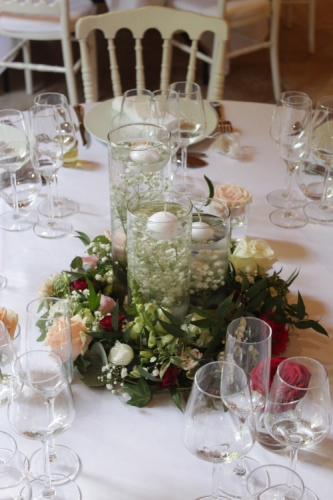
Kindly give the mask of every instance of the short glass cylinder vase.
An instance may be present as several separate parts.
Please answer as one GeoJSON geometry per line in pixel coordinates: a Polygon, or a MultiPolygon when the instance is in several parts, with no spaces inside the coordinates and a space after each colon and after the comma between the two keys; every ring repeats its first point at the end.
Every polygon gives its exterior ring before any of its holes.
{"type": "Polygon", "coordinates": [[[112,249],[114,284],[114,290],[121,302],[127,292],[127,203],[135,195],[146,192],[165,191],[169,189],[171,173],[170,166],[171,132],[163,126],[144,123],[135,123],[121,126],[110,131],[108,137],[110,195],[111,217],[112,249]]]}
{"type": "Polygon", "coordinates": [[[187,314],[189,305],[190,287],[191,243],[192,213],[192,203],[188,198],[178,193],[170,191],[164,192],[156,191],[134,196],[128,203],[127,226],[128,256],[128,278],[130,303],[135,295],[143,295],[146,301],[166,309],[176,316],[182,318],[187,314]]]}
{"type": "Polygon", "coordinates": [[[191,302],[198,307],[207,308],[217,308],[225,297],[225,286],[228,270],[228,254],[230,238],[230,211],[227,205],[218,199],[202,197],[190,197],[193,206],[192,219],[191,267],[191,302]]]}

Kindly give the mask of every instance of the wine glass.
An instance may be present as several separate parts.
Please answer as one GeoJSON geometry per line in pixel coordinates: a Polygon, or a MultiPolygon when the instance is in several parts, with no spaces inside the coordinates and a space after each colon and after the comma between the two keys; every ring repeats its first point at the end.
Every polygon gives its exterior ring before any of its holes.
{"type": "Polygon", "coordinates": [[[1,273],[0,274],[0,290],[2,290],[7,284],[7,279],[5,275],[1,273]]]}
{"type": "MultiPolygon", "coordinates": [[[[290,469],[295,471],[297,459],[298,449],[312,446],[321,442],[327,435],[330,429],[331,421],[331,408],[329,382],[326,370],[322,364],[311,358],[296,355],[281,362],[274,377],[265,409],[265,427],[277,441],[290,447],[290,469]]],[[[317,498],[307,487],[307,500],[317,498]]],[[[292,483],[288,487],[292,490],[292,483]]]]}
{"type": "Polygon", "coordinates": [[[314,201],[307,204],[304,210],[309,219],[321,222],[333,222],[333,201],[329,195],[329,186],[330,170],[333,164],[333,95],[322,97],[317,103],[313,119],[311,143],[311,148],[313,155],[324,162],[325,168],[323,189],[320,201],[314,201]]]}
{"type": "Polygon", "coordinates": [[[182,183],[173,186],[173,190],[194,196],[201,196],[205,194],[193,185],[187,182],[187,147],[205,133],[206,123],[204,107],[200,87],[198,84],[190,82],[178,82],[170,84],[169,89],[176,91],[179,95],[180,132],[180,136],[182,172],[182,183]]]}
{"type": "MultiPolygon", "coordinates": [[[[55,353],[60,357],[63,363],[69,384],[72,382],[74,370],[72,356],[72,341],[69,311],[67,302],[61,299],[50,297],[45,298],[39,298],[32,301],[26,306],[26,325],[25,348],[26,352],[37,350],[42,350],[55,353]]],[[[79,467],[79,459],[76,453],[68,447],[55,444],[53,437],[49,443],[49,457],[51,477],[53,483],[61,483],[64,477],[69,478],[73,478],[77,474],[79,467]]],[[[29,458],[29,472],[32,477],[36,478],[43,475],[43,461],[42,450],[38,449],[29,458]]]]}
{"type": "MultiPolygon", "coordinates": [[[[76,138],[76,133],[66,96],[59,93],[50,92],[41,94],[35,97],[34,104],[55,106],[60,118],[60,131],[63,147],[63,156],[64,166],[70,168],[76,166],[78,155],[78,142],[76,138]]],[[[54,207],[54,216],[62,218],[74,214],[78,211],[79,207],[78,203],[69,198],[59,197],[58,190],[58,179],[57,174],[55,174],[53,180],[55,188],[54,207]]],[[[48,214],[48,205],[47,201],[43,201],[38,208],[40,213],[46,217],[48,214]]]]}
{"type": "Polygon", "coordinates": [[[252,409],[250,390],[246,373],[235,364],[223,361],[208,363],[200,368],[196,373],[184,416],[182,432],[182,439],[189,451],[199,458],[213,464],[213,476],[212,495],[200,497],[201,500],[219,499],[226,498],[219,495],[219,477],[220,465],[242,457],[253,447],[255,435],[255,426],[252,409]]]}
{"type": "Polygon", "coordinates": [[[285,228],[299,228],[305,226],[308,220],[302,208],[292,207],[292,182],[296,171],[300,165],[308,156],[310,152],[311,121],[312,107],[312,101],[306,96],[293,95],[285,98],[282,104],[280,129],[279,138],[279,155],[286,163],[288,170],[288,176],[287,203],[285,207],[274,211],[270,215],[270,220],[274,225],[285,228]]]}
{"type": "Polygon", "coordinates": [[[34,226],[34,232],[40,237],[53,239],[63,237],[72,232],[72,226],[67,222],[61,219],[55,220],[53,199],[51,186],[53,177],[63,164],[63,142],[60,138],[61,134],[60,129],[60,118],[56,108],[53,106],[35,104],[30,110],[30,126],[31,132],[30,136],[31,148],[31,160],[35,171],[39,172],[46,180],[48,188],[48,219],[42,220],[34,226]]]}
{"type": "Polygon", "coordinates": [[[38,481],[32,481],[33,500],[44,500],[56,497],[74,500],[79,500],[81,496],[76,484],[67,478],[65,483],[55,485],[51,480],[48,446],[49,440],[65,432],[72,424],[75,414],[74,402],[66,373],[61,358],[53,352],[37,350],[27,352],[19,356],[14,363],[10,398],[8,408],[8,417],[10,425],[20,435],[29,439],[37,440],[42,443],[44,461],[43,485],[38,481]]]}
{"type": "Polygon", "coordinates": [[[4,323],[0,320],[0,407],[8,403],[9,394],[10,388],[10,382],[13,364],[17,356],[15,348],[4,323]]]}
{"type": "Polygon", "coordinates": [[[120,113],[119,116],[119,126],[137,123],[152,123],[153,103],[153,96],[151,91],[144,89],[132,89],[127,91],[123,94],[120,113]]]}
{"type": "Polygon", "coordinates": [[[31,486],[26,474],[22,460],[22,457],[18,449],[16,442],[12,436],[0,430],[0,500],[31,500],[31,486]]]}
{"type": "MultiPolygon", "coordinates": [[[[254,415],[256,423],[256,427],[260,428],[260,418],[262,418],[269,387],[269,382],[271,351],[271,345],[272,331],[270,326],[262,320],[254,317],[243,317],[234,320],[228,325],[224,355],[224,359],[229,362],[234,363],[243,369],[249,380],[251,391],[251,396],[254,415]],[[255,376],[257,370],[260,376],[255,376]]],[[[221,471],[222,483],[221,490],[228,495],[241,499],[247,498],[246,487],[246,481],[248,476],[251,471],[258,467],[258,462],[250,457],[245,457],[237,460],[236,465],[228,464],[221,471]]]]}
{"type": "MultiPolygon", "coordinates": [[[[299,96],[308,97],[306,93],[294,91],[286,91],[281,94],[275,106],[272,117],[270,127],[270,134],[272,138],[278,146],[279,140],[282,111],[282,105],[285,99],[292,96],[299,96]]],[[[288,168],[286,170],[286,176],[283,189],[274,190],[269,193],[266,198],[271,205],[278,208],[285,208],[287,204],[288,185],[289,181],[288,168]]],[[[300,193],[292,189],[291,194],[291,202],[293,207],[303,207],[306,203],[306,198],[300,193]]]]}
{"type": "Polygon", "coordinates": [[[0,110],[0,167],[4,169],[10,173],[11,183],[13,195],[14,211],[6,212],[0,216],[0,228],[10,231],[24,231],[34,226],[38,221],[38,217],[25,210],[19,210],[16,179],[16,172],[26,164],[29,160],[30,155],[28,135],[28,128],[22,111],[11,109],[0,110]]]}

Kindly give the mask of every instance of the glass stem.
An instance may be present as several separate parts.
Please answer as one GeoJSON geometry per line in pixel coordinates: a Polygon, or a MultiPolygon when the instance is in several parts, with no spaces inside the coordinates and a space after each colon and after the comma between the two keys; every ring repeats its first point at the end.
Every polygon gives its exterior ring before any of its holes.
{"type": "MultiPolygon", "coordinates": [[[[49,444],[47,440],[43,440],[42,443],[43,456],[44,472],[44,484],[42,492],[42,498],[49,499],[54,498],[55,494],[55,490],[51,486],[51,473],[50,469],[49,450],[49,444]]],[[[52,398],[46,400],[49,420],[51,415],[53,415],[54,399],[52,398]]]]}
{"type": "Polygon", "coordinates": [[[283,192],[282,197],[286,199],[287,199],[288,195],[289,181],[289,170],[287,166],[286,167],[286,176],[285,176],[283,192]]]}
{"type": "Polygon", "coordinates": [[[212,476],[212,498],[213,500],[217,500],[219,496],[219,466],[220,468],[219,464],[215,463],[213,463],[212,476]]]}
{"type": "Polygon", "coordinates": [[[52,191],[52,177],[47,177],[46,179],[48,191],[48,208],[49,222],[52,222],[54,219],[54,207],[52,191]]]}
{"type": "Polygon", "coordinates": [[[19,211],[17,193],[16,176],[16,172],[10,172],[11,186],[12,186],[13,200],[15,216],[15,218],[19,218],[19,211]]]}
{"type": "Polygon", "coordinates": [[[182,147],[181,145],[181,154],[182,172],[182,180],[183,190],[186,191],[186,186],[187,168],[187,146],[183,145],[182,147]]]}
{"type": "Polygon", "coordinates": [[[292,186],[293,174],[295,170],[294,168],[290,168],[290,167],[287,163],[288,169],[287,188],[286,190],[287,196],[286,210],[286,214],[288,214],[291,212],[292,208],[292,186]]]}
{"type": "Polygon", "coordinates": [[[235,468],[233,469],[233,473],[238,476],[243,476],[246,474],[246,470],[244,464],[244,458],[240,458],[242,459],[237,460],[235,468]]]}
{"type": "Polygon", "coordinates": [[[331,165],[330,162],[325,162],[325,168],[323,185],[324,185],[323,191],[319,207],[322,211],[328,208],[327,197],[328,199],[328,183],[331,165]]]}
{"type": "Polygon", "coordinates": [[[291,471],[287,474],[286,489],[285,497],[284,495],[285,500],[294,500],[295,496],[294,497],[293,486],[293,476],[292,472],[295,472],[297,459],[298,452],[298,448],[291,448],[290,451],[290,462],[289,467],[291,471]]]}
{"type": "Polygon", "coordinates": [[[54,202],[55,203],[53,204],[57,206],[59,203],[59,198],[58,185],[58,181],[57,174],[54,174],[53,179],[54,184],[55,188],[54,202]]]}
{"type": "Polygon", "coordinates": [[[55,439],[51,439],[49,443],[49,462],[53,463],[54,462],[57,460],[57,455],[55,449],[55,439]]]}

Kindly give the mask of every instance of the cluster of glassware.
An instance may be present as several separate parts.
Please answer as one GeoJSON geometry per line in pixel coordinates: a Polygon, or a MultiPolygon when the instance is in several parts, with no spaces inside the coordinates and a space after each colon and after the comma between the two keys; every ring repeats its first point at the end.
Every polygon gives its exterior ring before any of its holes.
{"type": "Polygon", "coordinates": [[[289,91],[281,94],[274,111],[271,123],[270,134],[277,144],[280,157],[284,160],[287,166],[287,176],[284,189],[272,191],[267,195],[267,199],[270,204],[279,208],[270,214],[270,219],[275,225],[286,228],[296,228],[305,226],[309,220],[322,223],[333,222],[333,175],[332,171],[333,159],[333,126],[332,122],[333,104],[333,96],[326,96],[319,99],[314,112],[312,110],[312,102],[308,96],[301,92],[289,91]],[[313,161],[307,161],[310,156],[313,161]],[[296,180],[298,187],[294,186],[296,180]]]}
{"type": "Polygon", "coordinates": [[[1,195],[8,205],[13,207],[13,211],[6,212],[0,216],[0,228],[10,231],[24,231],[32,228],[37,235],[44,238],[57,238],[65,236],[71,232],[72,226],[62,218],[76,213],[79,207],[77,203],[68,198],[59,197],[58,190],[57,172],[61,166],[75,166],[77,161],[77,146],[76,133],[66,97],[62,94],[56,93],[45,93],[37,96],[34,105],[25,116],[21,111],[10,109],[0,111],[0,183],[1,195]],[[27,209],[36,199],[41,189],[43,178],[48,185],[48,196],[46,201],[41,202],[38,208],[40,214],[48,218],[39,220],[38,216],[27,209]]]}
{"type": "Polygon", "coordinates": [[[20,329],[18,324],[18,332],[12,340],[5,326],[0,320],[0,406],[8,404],[8,419],[11,427],[19,435],[42,444],[31,456],[26,457],[19,453],[14,439],[4,432],[0,432],[0,499],[40,500],[54,498],[67,498],[78,500],[82,497],[79,490],[73,479],[79,470],[80,461],[76,453],[69,448],[55,443],[55,439],[69,429],[75,417],[75,408],[70,385],[73,379],[72,338],[68,305],[65,301],[55,298],[43,298],[31,301],[26,308],[26,334],[24,344],[20,340],[20,329]]]}
{"type": "Polygon", "coordinates": [[[223,361],[210,362],[197,370],[186,409],[183,422],[182,437],[185,445],[197,458],[213,463],[213,475],[212,494],[200,498],[200,500],[230,499],[291,500],[318,500],[317,496],[305,486],[303,480],[296,472],[297,451],[301,448],[306,448],[321,442],[329,432],[331,421],[331,408],[328,376],[325,367],[314,359],[298,356],[283,360],[279,365],[270,388],[271,327],[259,318],[247,317],[233,320],[228,327],[223,361]],[[271,451],[290,447],[290,462],[288,467],[277,464],[262,465],[246,456],[256,440],[271,451]]]}

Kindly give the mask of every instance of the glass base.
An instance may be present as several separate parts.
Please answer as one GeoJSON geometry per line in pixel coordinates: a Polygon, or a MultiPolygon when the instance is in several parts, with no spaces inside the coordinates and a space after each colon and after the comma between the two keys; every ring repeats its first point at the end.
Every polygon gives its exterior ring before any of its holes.
{"type": "Polygon", "coordinates": [[[307,204],[304,210],[309,219],[314,220],[320,222],[333,222],[333,207],[332,203],[327,203],[323,206],[326,208],[321,208],[322,206],[321,200],[317,202],[311,202],[307,204]]]}
{"type": "Polygon", "coordinates": [[[231,499],[225,496],[220,496],[220,495],[217,497],[213,499],[212,495],[208,495],[208,496],[199,497],[195,500],[231,500],[231,499]]]}
{"type": "MultiPolygon", "coordinates": [[[[279,189],[280,190],[275,190],[269,193],[266,198],[269,204],[277,208],[286,208],[287,204],[287,194],[285,190],[279,189]]],[[[302,196],[302,194],[292,190],[291,197],[291,204],[293,208],[299,208],[305,206],[307,200],[305,196],[302,196]]]]}
{"type": "MultiPolygon", "coordinates": [[[[54,217],[59,218],[63,218],[75,214],[79,209],[79,204],[69,198],[62,197],[54,200],[54,217]]],[[[48,210],[48,204],[47,199],[39,204],[38,210],[42,215],[47,217],[49,213],[48,210]]]]}
{"type": "MultiPolygon", "coordinates": [[[[55,445],[55,456],[54,460],[50,461],[50,467],[52,482],[52,484],[60,484],[74,478],[78,472],[80,465],[80,460],[76,453],[68,447],[61,445],[55,445]]],[[[41,448],[33,453],[25,463],[28,464],[27,470],[32,478],[40,482],[43,482],[43,452],[41,448]]]]}
{"type": "Polygon", "coordinates": [[[34,226],[34,231],[37,236],[44,238],[52,239],[64,237],[68,235],[73,229],[71,224],[60,219],[51,221],[47,220],[43,220],[34,226]]]}
{"type": "Polygon", "coordinates": [[[205,196],[205,194],[203,191],[192,184],[186,183],[184,187],[184,184],[178,184],[172,185],[172,191],[175,191],[179,193],[184,194],[184,196],[205,196]]]}
{"type": "Polygon", "coordinates": [[[44,500],[47,498],[61,500],[81,500],[81,494],[79,489],[73,481],[69,480],[60,484],[51,484],[55,492],[54,496],[43,496],[43,484],[37,480],[31,481],[32,493],[31,500],[44,500]]]}
{"type": "Polygon", "coordinates": [[[0,216],[0,228],[9,231],[24,231],[29,229],[39,222],[39,218],[35,215],[21,210],[16,214],[14,211],[6,212],[0,216]]]}
{"type": "Polygon", "coordinates": [[[244,500],[248,498],[249,495],[246,488],[246,483],[249,473],[256,469],[256,468],[260,466],[259,462],[249,457],[244,457],[243,461],[244,467],[246,471],[244,475],[238,475],[234,472],[235,470],[236,464],[234,461],[229,463],[225,463],[221,464],[220,469],[220,491],[232,499],[240,499],[244,500]]]}
{"type": "Polygon", "coordinates": [[[302,499],[303,500],[319,500],[319,499],[312,491],[307,488],[304,489],[304,493],[302,499]]]}
{"type": "Polygon", "coordinates": [[[272,223],[277,226],[290,229],[299,228],[303,227],[308,223],[308,219],[304,212],[302,208],[296,209],[292,208],[291,210],[281,209],[275,211],[271,213],[269,217],[272,223]]]}
{"type": "Polygon", "coordinates": [[[0,290],[4,288],[5,287],[7,283],[7,279],[4,275],[0,273],[0,290]]]}

